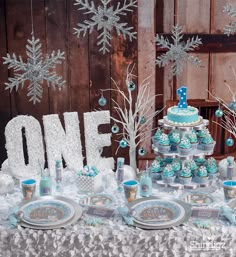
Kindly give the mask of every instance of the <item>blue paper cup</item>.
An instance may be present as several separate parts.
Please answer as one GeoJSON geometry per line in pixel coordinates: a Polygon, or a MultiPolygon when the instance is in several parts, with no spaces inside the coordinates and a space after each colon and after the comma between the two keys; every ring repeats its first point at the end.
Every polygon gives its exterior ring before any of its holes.
{"type": "Polygon", "coordinates": [[[25,200],[29,200],[34,197],[36,188],[36,180],[32,179],[27,179],[29,180],[23,180],[21,183],[23,196],[25,200]]]}
{"type": "Polygon", "coordinates": [[[228,180],[229,181],[224,181],[223,184],[225,199],[227,201],[231,200],[232,199],[236,198],[236,181],[228,180]]]}
{"type": "Polygon", "coordinates": [[[125,196],[128,202],[131,202],[135,200],[136,198],[138,188],[139,184],[139,182],[135,180],[125,180],[127,181],[123,181],[122,183],[124,190],[125,196]]]}

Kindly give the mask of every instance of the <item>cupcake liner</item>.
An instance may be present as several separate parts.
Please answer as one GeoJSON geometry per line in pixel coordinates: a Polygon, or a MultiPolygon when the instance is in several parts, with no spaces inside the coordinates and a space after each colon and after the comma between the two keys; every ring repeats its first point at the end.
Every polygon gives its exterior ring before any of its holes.
{"type": "Polygon", "coordinates": [[[171,177],[166,177],[162,175],[162,179],[164,183],[169,184],[170,184],[174,183],[176,176],[175,175],[171,177]]]}
{"type": "Polygon", "coordinates": [[[213,151],[214,149],[215,144],[216,142],[211,143],[213,144],[202,144],[200,145],[200,149],[204,151],[213,151]]]}
{"type": "Polygon", "coordinates": [[[192,176],[190,177],[183,177],[179,176],[179,182],[184,185],[189,184],[190,184],[192,180],[192,176]]]}
{"type": "Polygon", "coordinates": [[[213,180],[217,178],[218,174],[218,172],[214,172],[216,173],[208,173],[209,179],[213,180]]]}
{"type": "Polygon", "coordinates": [[[191,146],[192,146],[192,150],[193,150],[197,149],[198,145],[198,143],[192,143],[191,146]]]}
{"type": "Polygon", "coordinates": [[[168,153],[170,149],[170,145],[162,145],[158,144],[158,151],[161,153],[168,153]]]}
{"type": "Polygon", "coordinates": [[[190,153],[192,149],[190,148],[187,149],[185,148],[178,147],[178,151],[180,155],[189,155],[189,153],[190,153]]]}
{"type": "Polygon", "coordinates": [[[152,142],[155,147],[158,147],[158,140],[153,137],[152,138],[152,142]]]}
{"type": "Polygon", "coordinates": [[[152,180],[155,180],[153,181],[161,179],[161,172],[156,172],[154,173],[155,172],[151,173],[152,180]]]}
{"type": "Polygon", "coordinates": [[[196,181],[201,184],[207,183],[208,181],[209,176],[208,178],[208,176],[202,177],[196,176],[196,181]]]}

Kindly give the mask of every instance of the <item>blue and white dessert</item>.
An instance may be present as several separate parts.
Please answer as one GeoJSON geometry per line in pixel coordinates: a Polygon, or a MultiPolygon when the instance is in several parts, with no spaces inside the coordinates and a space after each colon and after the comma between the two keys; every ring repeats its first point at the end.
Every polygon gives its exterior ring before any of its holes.
{"type": "Polygon", "coordinates": [[[176,145],[177,146],[180,142],[181,140],[181,136],[180,131],[175,129],[176,130],[171,130],[171,131],[168,136],[169,136],[171,146],[171,150],[173,151],[176,151],[177,149],[176,145]]]}
{"type": "Polygon", "coordinates": [[[209,177],[209,179],[215,179],[217,177],[218,173],[218,169],[216,161],[213,157],[210,157],[206,162],[206,167],[209,177]]]}
{"type": "Polygon", "coordinates": [[[190,184],[192,180],[192,173],[189,167],[184,167],[186,168],[183,168],[179,175],[179,179],[181,184],[190,184]]]}
{"type": "Polygon", "coordinates": [[[150,167],[152,179],[155,180],[159,179],[161,178],[161,174],[162,168],[160,162],[161,161],[155,160],[154,160],[151,165],[150,167]]]}
{"type": "Polygon", "coordinates": [[[178,151],[180,154],[181,155],[189,155],[190,152],[192,147],[190,142],[189,139],[185,138],[182,138],[180,144],[178,146],[178,151]]]}
{"type": "Polygon", "coordinates": [[[203,130],[198,130],[196,134],[197,134],[197,137],[200,144],[202,140],[202,139],[206,137],[206,136],[210,134],[209,130],[207,129],[209,128],[204,127],[206,128],[201,129],[203,130]]]}
{"type": "Polygon", "coordinates": [[[171,164],[167,164],[165,168],[163,170],[162,174],[162,178],[163,182],[169,184],[173,183],[176,177],[176,176],[171,164]]]}
{"type": "Polygon", "coordinates": [[[207,183],[209,177],[207,171],[206,167],[204,166],[200,166],[199,169],[198,169],[196,174],[197,182],[202,184],[207,183]]]}
{"type": "Polygon", "coordinates": [[[194,158],[195,163],[199,166],[201,166],[205,164],[206,160],[204,157],[196,157],[198,158],[194,158]]]}
{"type": "Polygon", "coordinates": [[[191,171],[193,175],[196,175],[196,170],[197,172],[198,167],[195,161],[193,160],[191,160],[186,163],[186,167],[188,167],[191,171]]]}
{"type": "Polygon", "coordinates": [[[210,134],[206,135],[203,139],[202,137],[201,144],[201,146],[200,144],[202,150],[207,151],[212,151],[214,150],[215,142],[210,134]]]}
{"type": "Polygon", "coordinates": [[[85,167],[76,174],[79,176],[95,177],[97,174],[98,176],[99,171],[98,170],[95,166],[90,167],[86,165],[87,166],[83,166],[85,167]]]}
{"type": "Polygon", "coordinates": [[[158,151],[161,153],[168,153],[170,149],[170,142],[169,138],[167,134],[163,133],[160,137],[158,141],[158,151]]]}
{"type": "Polygon", "coordinates": [[[172,162],[171,164],[173,169],[175,173],[177,173],[181,170],[182,166],[181,161],[177,158],[175,158],[172,162]]]}
{"type": "Polygon", "coordinates": [[[163,130],[159,128],[158,128],[155,133],[153,137],[152,138],[153,143],[156,147],[158,143],[158,139],[159,140],[161,135],[163,134],[163,130]]]}
{"type": "Polygon", "coordinates": [[[179,108],[178,106],[174,106],[167,109],[167,116],[164,117],[164,121],[165,120],[169,123],[179,126],[192,126],[199,123],[202,119],[198,114],[199,113],[197,108],[190,106],[189,106],[186,108],[179,108]]]}
{"type": "Polygon", "coordinates": [[[187,134],[187,138],[188,138],[191,144],[192,148],[192,149],[196,149],[198,145],[198,140],[196,132],[192,132],[189,134],[187,134]]]}

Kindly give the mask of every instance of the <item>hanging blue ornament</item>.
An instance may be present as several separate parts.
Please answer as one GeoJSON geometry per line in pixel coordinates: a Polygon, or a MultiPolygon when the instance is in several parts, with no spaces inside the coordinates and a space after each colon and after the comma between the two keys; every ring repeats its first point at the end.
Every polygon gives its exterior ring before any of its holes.
{"type": "Polygon", "coordinates": [[[229,107],[230,110],[235,111],[236,111],[236,101],[231,101],[233,102],[230,102],[228,107],[229,107]]]}
{"type": "Polygon", "coordinates": [[[119,143],[119,146],[122,148],[126,148],[128,145],[128,141],[127,143],[126,139],[122,139],[119,143]]]}
{"type": "Polygon", "coordinates": [[[138,150],[138,153],[140,156],[144,156],[146,153],[146,151],[143,147],[138,150]]]}
{"type": "Polygon", "coordinates": [[[133,81],[129,81],[128,84],[128,90],[132,91],[135,90],[136,86],[134,82],[133,81]]]}
{"type": "Polygon", "coordinates": [[[223,112],[220,108],[216,110],[215,113],[216,117],[220,117],[219,118],[223,116],[223,112]]]}
{"type": "Polygon", "coordinates": [[[234,144],[234,140],[232,138],[228,138],[226,141],[226,145],[229,147],[233,146],[234,144]]]}
{"type": "Polygon", "coordinates": [[[117,133],[119,132],[119,126],[118,128],[117,124],[114,124],[111,129],[112,133],[116,134],[117,133]]]}
{"type": "Polygon", "coordinates": [[[106,97],[105,99],[103,95],[99,98],[98,103],[100,106],[105,106],[107,103],[106,97]]]}
{"type": "Polygon", "coordinates": [[[146,118],[143,116],[141,117],[139,122],[141,123],[139,124],[144,124],[146,122],[146,118]]]}

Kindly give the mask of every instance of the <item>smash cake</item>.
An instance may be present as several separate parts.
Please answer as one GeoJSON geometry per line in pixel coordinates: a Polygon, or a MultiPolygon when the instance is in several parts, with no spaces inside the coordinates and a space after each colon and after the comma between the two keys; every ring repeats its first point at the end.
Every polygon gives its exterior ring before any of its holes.
{"type": "Polygon", "coordinates": [[[188,106],[186,96],[187,98],[187,88],[183,86],[182,87],[177,90],[177,91],[180,96],[180,101],[177,106],[173,106],[167,109],[167,116],[164,117],[164,121],[169,124],[171,125],[180,126],[192,126],[197,125],[202,123],[203,118],[200,115],[199,117],[199,113],[198,109],[192,106],[188,106]]]}

